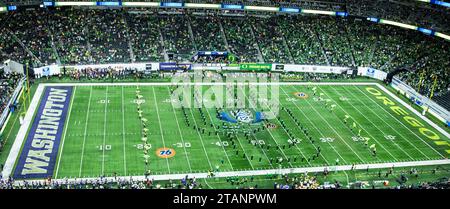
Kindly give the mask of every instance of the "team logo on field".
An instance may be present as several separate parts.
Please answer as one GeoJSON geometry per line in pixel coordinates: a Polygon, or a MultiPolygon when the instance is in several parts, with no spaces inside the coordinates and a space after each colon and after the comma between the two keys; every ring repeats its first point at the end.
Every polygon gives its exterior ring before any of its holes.
{"type": "Polygon", "coordinates": [[[239,121],[244,123],[248,123],[252,122],[253,119],[252,114],[249,110],[238,110],[236,111],[232,111],[230,112],[232,116],[236,118],[239,121]]]}
{"type": "Polygon", "coordinates": [[[308,96],[306,93],[302,92],[295,92],[294,95],[299,98],[305,99],[309,97],[308,96]]]}
{"type": "Polygon", "coordinates": [[[273,129],[277,128],[277,125],[273,123],[267,123],[266,126],[266,128],[271,129],[273,129]]]}
{"type": "Polygon", "coordinates": [[[161,158],[170,158],[174,157],[176,153],[174,149],[170,148],[160,148],[156,150],[156,155],[161,158]]]}
{"type": "Polygon", "coordinates": [[[219,113],[218,117],[220,120],[232,123],[249,123],[247,124],[253,123],[257,123],[261,122],[264,118],[264,114],[261,112],[253,112],[249,110],[245,109],[239,109],[237,110],[232,110],[227,112],[225,111],[219,113]]]}

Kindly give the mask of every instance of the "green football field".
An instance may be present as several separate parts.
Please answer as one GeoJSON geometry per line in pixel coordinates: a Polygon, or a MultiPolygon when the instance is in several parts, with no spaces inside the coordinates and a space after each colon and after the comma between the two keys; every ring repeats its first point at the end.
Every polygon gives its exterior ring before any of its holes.
{"type": "MultiPolygon", "coordinates": [[[[84,85],[74,86],[71,103],[55,167],[54,178],[61,178],[112,176],[141,176],[150,171],[150,175],[194,173],[240,171],[343,165],[419,161],[444,159],[448,157],[448,138],[405,107],[378,87],[373,85],[285,85],[279,86],[279,97],[280,105],[278,117],[253,124],[239,123],[233,124],[218,119],[216,108],[176,108],[171,105],[171,85],[142,85],[88,86],[84,85]],[[138,112],[138,100],[143,102],[140,106],[143,118],[147,119],[148,165],[144,162],[143,125],[138,112]],[[140,91],[142,98],[136,99],[136,90],[140,91]],[[372,151],[373,145],[376,149],[376,156],[372,151]],[[316,95],[312,92],[316,86],[316,95]]],[[[258,107],[249,107],[247,111],[252,118],[253,113],[259,111],[258,107]]],[[[249,93],[246,88],[245,93],[247,99],[249,93]]],[[[209,86],[204,86],[203,91],[207,90],[209,86]]]]}

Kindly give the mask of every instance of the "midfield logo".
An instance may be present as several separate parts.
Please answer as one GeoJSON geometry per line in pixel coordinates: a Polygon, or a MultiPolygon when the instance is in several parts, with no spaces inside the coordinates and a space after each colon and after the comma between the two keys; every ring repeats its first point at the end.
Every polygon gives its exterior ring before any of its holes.
{"type": "Polygon", "coordinates": [[[249,109],[254,110],[259,109],[266,119],[273,119],[277,117],[279,113],[279,74],[266,74],[244,73],[236,75],[224,76],[220,74],[212,72],[205,73],[200,70],[194,70],[194,73],[176,73],[172,78],[172,83],[171,96],[170,100],[174,108],[203,108],[201,107],[209,108],[243,110],[235,113],[234,117],[242,122],[247,121],[251,121],[251,115],[244,111],[249,109]]]}

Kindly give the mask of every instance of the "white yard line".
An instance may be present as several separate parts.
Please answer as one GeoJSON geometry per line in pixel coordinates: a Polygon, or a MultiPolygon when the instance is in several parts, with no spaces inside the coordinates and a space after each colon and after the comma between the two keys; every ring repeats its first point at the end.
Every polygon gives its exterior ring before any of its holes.
{"type": "Polygon", "coordinates": [[[74,102],[75,98],[77,87],[74,87],[74,92],[71,98],[70,106],[68,111],[69,111],[67,119],[65,123],[65,128],[64,133],[61,144],[61,148],[59,151],[58,161],[57,164],[56,168],[55,177],[56,178],[58,177],[60,162],[61,160],[64,147],[65,138],[66,138],[67,131],[69,124],[71,113],[73,105],[73,100],[74,102]]]}
{"type": "MultiPolygon", "coordinates": [[[[197,129],[195,129],[200,139],[201,144],[209,164],[211,170],[213,170],[213,168],[208,155],[206,149],[204,145],[203,138],[197,129]]],[[[195,127],[199,128],[198,127],[198,126],[194,116],[191,110],[191,108],[186,108],[190,110],[189,111],[192,117],[193,121],[195,125],[195,127]]]]}
{"type": "MultiPolygon", "coordinates": [[[[382,150],[383,149],[392,157],[397,161],[398,160],[389,150],[385,148],[385,146],[381,143],[369,132],[357,121],[355,120],[353,120],[358,126],[368,134],[371,138],[372,139],[381,146],[382,150]]],[[[354,105],[350,103],[349,102],[350,106],[354,109],[361,115],[377,129],[384,135],[387,135],[382,130],[378,128],[375,124],[362,113],[361,112],[358,108],[354,107],[354,105]]],[[[340,109],[344,111],[345,114],[351,116],[348,112],[331,97],[326,94],[324,89],[322,89],[322,90],[326,96],[334,102],[340,109]]],[[[415,159],[399,146],[397,146],[398,148],[412,160],[415,159]]],[[[341,94],[334,89],[336,93],[340,96],[342,96],[341,94]]],[[[344,124],[344,126],[349,127],[344,124]]],[[[343,122],[340,120],[339,120],[339,121],[343,122]]]]}
{"type": "Polygon", "coordinates": [[[79,173],[79,177],[81,177],[82,168],[84,155],[85,145],[86,140],[87,136],[87,131],[89,115],[91,102],[92,94],[92,88],[91,86],[90,91],[88,104],[88,108],[86,114],[86,119],[84,131],[83,141],[81,154],[80,165],[79,173]]]}
{"type": "MultiPolygon", "coordinates": [[[[300,153],[306,161],[310,167],[311,166],[312,166],[310,161],[306,160],[308,159],[304,154],[298,147],[295,143],[294,145],[296,148],[300,153]]],[[[256,109],[254,102],[250,101],[249,104],[251,104],[252,108],[255,109],[256,109]]],[[[245,91],[241,89],[243,93],[245,98],[248,100],[250,99],[246,96],[246,95],[245,91]]],[[[287,131],[283,128],[282,128],[284,132],[286,132],[287,135],[289,135],[287,131]]],[[[277,119],[279,118],[277,117],[276,116],[276,120],[281,123],[281,121],[277,119]]],[[[273,113],[272,109],[269,107],[270,112],[273,113]]],[[[292,168],[293,166],[290,161],[289,164],[290,164],[292,168]]],[[[270,131],[269,129],[266,130],[270,131]]]]}
{"type": "MultiPolygon", "coordinates": [[[[419,112],[409,105],[399,98],[394,94],[381,85],[377,84],[377,86],[387,94],[393,98],[415,114],[426,122],[431,126],[437,130],[442,134],[447,137],[448,137],[447,142],[449,138],[450,140],[450,134],[437,125],[433,122],[424,116],[419,113],[419,112]]],[[[422,138],[419,137],[421,140],[423,142],[436,152],[439,153],[440,156],[444,158],[445,157],[441,154],[433,147],[429,144],[425,142],[422,138]]],[[[406,127],[412,132],[412,130],[408,127],[402,123],[401,124],[406,127]]]]}
{"type": "MultiPolygon", "coordinates": [[[[298,106],[296,103],[291,100],[291,101],[296,107],[305,117],[317,131],[322,137],[325,137],[322,133],[315,125],[303,112],[298,106]]],[[[330,146],[344,162],[344,163],[348,163],[346,161],[340,154],[330,143],[331,142],[327,142],[330,146]]],[[[323,156],[322,151],[320,154],[327,164],[330,165],[330,164],[327,159],[323,156]]],[[[289,96],[283,88],[280,88],[283,92],[289,99],[289,96]]],[[[317,148],[313,143],[312,145],[317,149],[317,148]]]]}
{"type": "Polygon", "coordinates": [[[122,86],[122,119],[122,130],[123,146],[123,150],[124,168],[124,172],[126,176],[127,174],[127,169],[126,152],[126,148],[125,131],[125,117],[124,100],[124,87],[122,86]]]}
{"type": "MultiPolygon", "coordinates": [[[[449,158],[444,160],[415,161],[403,162],[387,163],[365,164],[350,165],[330,166],[309,167],[299,168],[272,169],[262,170],[237,171],[223,172],[215,172],[215,178],[223,177],[252,176],[276,174],[289,174],[322,172],[326,169],[329,171],[347,171],[354,170],[379,169],[396,167],[394,168],[408,167],[427,166],[446,165],[450,164],[449,158]]],[[[208,178],[208,173],[184,173],[182,174],[152,175],[148,176],[148,179],[156,180],[171,180],[184,178],[186,175],[190,178],[194,178],[199,179],[208,178]]],[[[53,182],[70,183],[88,180],[92,181],[99,178],[78,178],[76,179],[52,179],[53,182]]],[[[137,180],[142,181],[147,179],[145,176],[123,176],[121,177],[117,177],[126,181],[131,179],[135,181],[137,180]]],[[[107,182],[114,181],[116,177],[104,177],[107,182]]],[[[15,185],[21,185],[25,182],[22,180],[16,180],[15,185]]],[[[35,182],[36,183],[47,181],[45,180],[36,180],[32,181],[25,181],[29,183],[35,182]]]]}
{"type": "MultiPolygon", "coordinates": [[[[231,167],[232,170],[234,170],[233,166],[227,153],[223,145],[222,141],[218,135],[216,135],[218,139],[221,143],[221,146],[229,163],[231,167]]],[[[213,125],[214,131],[216,131],[216,128],[214,124],[213,124],[213,120],[209,112],[208,108],[205,108],[207,112],[208,116],[210,119],[212,125],[213,125]]]]}
{"type": "MultiPolygon", "coordinates": [[[[421,150],[408,140],[408,137],[405,137],[402,133],[398,132],[395,128],[391,126],[389,122],[387,122],[383,119],[370,108],[366,108],[368,109],[375,115],[391,128],[396,133],[400,136],[418,151],[425,157],[429,159],[431,159],[431,158],[421,151],[421,150]]],[[[383,108],[383,107],[370,97],[363,91],[357,87],[354,87],[357,89],[373,102],[381,109],[385,112],[389,114],[388,115],[395,119],[397,119],[395,120],[403,125],[405,125],[402,123],[389,112],[383,108]]],[[[355,97],[353,93],[352,94],[350,90],[344,89],[345,91],[350,92],[348,93],[354,96],[352,97],[355,97]]],[[[417,135],[414,136],[418,137],[420,139],[417,135]]],[[[362,103],[361,100],[360,103],[362,103]]]]}
{"type": "MultiPolygon", "coordinates": [[[[167,148],[165,143],[164,136],[164,135],[161,122],[160,118],[158,105],[157,102],[155,93],[154,88],[153,86],[152,88],[153,96],[155,104],[157,115],[158,120],[159,124],[160,132],[161,132],[161,136],[164,148],[167,148]]],[[[171,173],[169,162],[167,157],[166,159],[165,157],[168,169],[168,172],[171,173]]]]}
{"type": "Polygon", "coordinates": [[[343,138],[328,122],[325,118],[323,118],[321,114],[314,108],[314,104],[313,106],[308,100],[305,101],[311,106],[314,111],[331,129],[347,146],[359,159],[361,162],[365,162],[358,154],[358,153],[353,150],[353,149],[343,138]]]}
{"type": "MultiPolygon", "coordinates": [[[[277,141],[271,132],[270,129],[266,128],[267,131],[275,143],[278,148],[281,152],[286,160],[288,159],[288,158],[285,153],[279,145],[277,141]]],[[[241,87],[241,90],[246,99],[248,99],[243,89],[241,87]]],[[[249,103],[252,104],[252,108],[254,109],[256,108],[252,102],[249,103]]],[[[288,162],[291,167],[294,167],[290,161],[288,162]]],[[[305,157],[305,161],[306,159],[307,158],[302,154],[304,153],[301,153],[303,157],[305,157]]],[[[309,161],[308,163],[310,164],[309,161]]],[[[281,164],[280,165],[281,167],[281,164]]]]}
{"type": "Polygon", "coordinates": [[[102,175],[104,175],[105,158],[106,142],[106,133],[107,115],[108,97],[108,86],[106,87],[105,100],[105,106],[104,123],[104,131],[103,136],[104,134],[102,148],[103,153],[102,158],[102,175]]]}
{"type": "MultiPolygon", "coordinates": [[[[181,131],[177,115],[176,114],[175,110],[173,106],[174,105],[171,105],[172,107],[173,112],[175,120],[176,120],[177,125],[179,134],[180,134],[180,137],[183,144],[183,149],[184,147],[185,154],[188,164],[189,169],[192,173],[192,170],[189,157],[188,156],[185,144],[183,135],[181,131]]],[[[170,91],[168,87],[167,88],[167,89],[170,95],[170,91]]]]}

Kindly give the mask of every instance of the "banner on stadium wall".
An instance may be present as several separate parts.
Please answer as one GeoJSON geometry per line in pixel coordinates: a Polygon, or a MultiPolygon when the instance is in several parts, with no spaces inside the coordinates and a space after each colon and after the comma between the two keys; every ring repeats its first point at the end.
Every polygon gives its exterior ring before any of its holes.
{"type": "Polygon", "coordinates": [[[24,65],[23,65],[19,63],[9,59],[9,60],[4,61],[3,65],[0,69],[3,68],[5,73],[11,73],[13,72],[21,74],[25,74],[24,71],[24,65]]]}
{"type": "Polygon", "coordinates": [[[275,68],[271,70],[274,71],[279,71],[283,72],[284,70],[284,65],[279,64],[275,64],[275,68]]]}
{"type": "Polygon", "coordinates": [[[386,72],[369,67],[358,67],[358,75],[361,76],[365,76],[379,80],[385,80],[387,76],[387,72],[386,72]]]}
{"type": "Polygon", "coordinates": [[[348,67],[338,67],[326,66],[306,65],[286,64],[273,64],[272,69],[272,71],[279,71],[281,70],[285,72],[295,72],[316,73],[333,73],[337,74],[346,73],[352,70],[348,67]]]}
{"type": "Polygon", "coordinates": [[[196,69],[203,70],[220,71],[227,71],[231,70],[233,71],[237,71],[239,70],[239,66],[237,65],[233,66],[223,63],[208,63],[206,64],[193,64],[192,67],[193,70],[198,70],[196,69]]]}
{"type": "Polygon", "coordinates": [[[272,68],[272,64],[254,64],[248,63],[250,64],[239,64],[239,68],[240,70],[251,71],[270,71],[272,68]]]}
{"type": "Polygon", "coordinates": [[[49,76],[56,75],[60,74],[60,69],[58,65],[54,64],[52,65],[46,66],[38,68],[34,68],[34,72],[36,75],[43,76],[49,76]]]}
{"type": "Polygon", "coordinates": [[[188,63],[159,63],[159,70],[162,71],[168,71],[185,70],[191,70],[192,68],[192,64],[188,63]]]}
{"type": "Polygon", "coordinates": [[[117,70],[132,69],[138,69],[136,70],[141,71],[148,70],[155,71],[159,70],[159,63],[155,63],[151,62],[153,63],[127,63],[107,64],[98,64],[82,65],[70,66],[66,66],[66,68],[71,67],[76,68],[74,69],[79,70],[89,68],[112,68],[117,70]]]}

